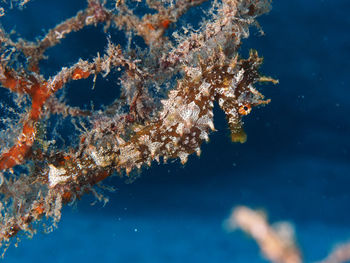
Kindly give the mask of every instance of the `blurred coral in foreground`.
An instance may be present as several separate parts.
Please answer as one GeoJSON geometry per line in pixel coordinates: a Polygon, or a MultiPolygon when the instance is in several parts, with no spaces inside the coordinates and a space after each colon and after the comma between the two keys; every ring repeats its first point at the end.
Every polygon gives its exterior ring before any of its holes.
{"type": "MultiPolygon", "coordinates": [[[[301,255],[300,249],[297,247],[293,225],[287,222],[279,222],[272,225],[269,224],[266,215],[260,211],[254,210],[244,206],[239,206],[234,208],[229,218],[224,223],[225,229],[229,231],[240,229],[251,236],[256,241],[260,248],[264,258],[265,258],[274,263],[297,263],[304,262],[301,255]]],[[[350,243],[346,243],[341,245],[336,246],[326,259],[318,262],[319,263],[345,263],[350,261],[350,243]]]]}

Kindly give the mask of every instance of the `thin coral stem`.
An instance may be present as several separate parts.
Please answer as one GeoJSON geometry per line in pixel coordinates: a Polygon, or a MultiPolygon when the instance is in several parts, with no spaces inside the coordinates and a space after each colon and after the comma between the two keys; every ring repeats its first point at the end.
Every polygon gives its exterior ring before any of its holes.
{"type": "Polygon", "coordinates": [[[27,42],[23,40],[16,44],[16,47],[20,50],[29,58],[29,69],[37,68],[37,64],[43,57],[44,52],[48,49],[56,45],[69,34],[73,32],[77,32],[87,26],[92,25],[96,25],[99,23],[107,22],[110,18],[110,11],[105,8],[99,1],[93,0],[95,1],[89,1],[89,4],[87,8],[78,12],[76,15],[66,20],[59,24],[48,32],[43,38],[36,43],[27,42]]]}

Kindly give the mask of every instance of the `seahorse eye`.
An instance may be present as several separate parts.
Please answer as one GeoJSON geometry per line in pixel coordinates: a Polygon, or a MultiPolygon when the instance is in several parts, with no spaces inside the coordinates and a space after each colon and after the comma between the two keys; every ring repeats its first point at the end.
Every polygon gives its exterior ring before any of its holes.
{"type": "Polygon", "coordinates": [[[240,106],[238,112],[240,113],[238,114],[244,115],[248,115],[251,111],[251,105],[249,104],[244,104],[240,106]]]}

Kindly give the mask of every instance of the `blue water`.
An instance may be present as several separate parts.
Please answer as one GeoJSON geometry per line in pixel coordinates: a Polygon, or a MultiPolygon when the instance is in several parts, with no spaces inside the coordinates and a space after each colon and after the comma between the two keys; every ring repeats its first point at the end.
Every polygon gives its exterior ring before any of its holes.
{"type": "MultiPolygon", "coordinates": [[[[86,195],[75,207],[64,207],[62,219],[57,229],[50,235],[39,233],[31,240],[23,238],[18,248],[10,247],[5,257],[4,262],[170,262],[264,262],[255,242],[241,232],[226,233],[222,227],[222,222],[229,214],[232,206],[243,205],[266,210],[271,222],[288,220],[295,226],[298,244],[302,250],[306,262],[320,260],[328,254],[334,245],[350,240],[350,198],[349,194],[350,178],[350,86],[350,31],[350,0],[295,0],[291,1],[274,1],[272,11],[259,20],[266,34],[262,38],[255,29],[250,39],[243,42],[242,53],[247,55],[249,48],[255,48],[265,59],[262,69],[263,73],[279,79],[280,83],[277,87],[264,85],[261,90],[272,102],[266,107],[257,109],[246,118],[247,143],[240,145],[230,143],[223,113],[216,109],[215,125],[217,130],[211,137],[210,143],[203,146],[201,157],[192,156],[184,167],[178,163],[159,166],[155,164],[131,185],[117,178],[109,178],[105,184],[117,187],[116,193],[107,193],[111,200],[103,208],[102,204],[90,205],[95,199],[86,195]]],[[[23,12],[14,12],[12,17],[3,17],[6,23],[16,22],[16,29],[29,39],[50,28],[63,18],[71,16],[83,5],[83,1],[70,1],[70,8],[66,8],[62,1],[55,6],[43,0],[34,0],[23,12]],[[21,19],[30,17],[24,29],[21,19]]],[[[91,58],[98,51],[102,52],[106,41],[101,27],[87,29],[63,41],[61,47],[50,50],[48,54],[57,58],[47,60],[48,72],[56,72],[62,63],[73,63],[78,57],[91,58]]],[[[109,103],[104,93],[111,81],[102,84],[88,94],[95,96],[94,103],[109,103]]],[[[89,104],[89,100],[79,97],[79,86],[67,90],[71,104],[89,104]]],[[[110,36],[117,42],[120,33],[116,32],[110,36]]]]}

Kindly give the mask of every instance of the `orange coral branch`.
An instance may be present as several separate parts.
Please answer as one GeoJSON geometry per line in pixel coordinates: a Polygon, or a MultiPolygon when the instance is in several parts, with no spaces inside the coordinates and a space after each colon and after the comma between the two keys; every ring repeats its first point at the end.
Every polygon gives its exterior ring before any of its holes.
{"type": "Polygon", "coordinates": [[[3,170],[11,168],[23,162],[34,141],[35,135],[36,132],[32,122],[28,121],[29,122],[25,122],[21,133],[18,138],[17,143],[13,146],[6,152],[1,155],[0,160],[0,170],[3,170]]]}

